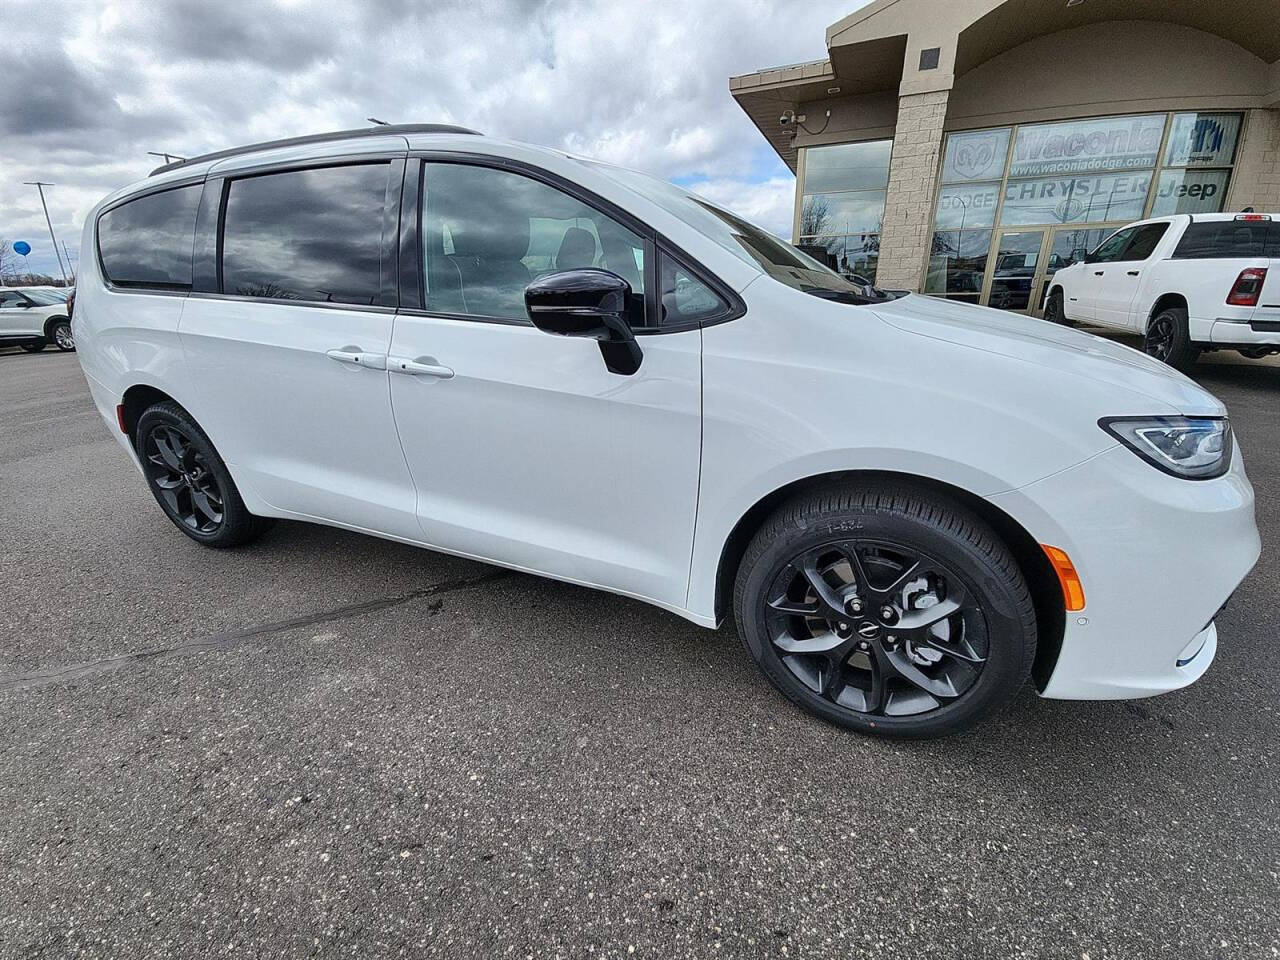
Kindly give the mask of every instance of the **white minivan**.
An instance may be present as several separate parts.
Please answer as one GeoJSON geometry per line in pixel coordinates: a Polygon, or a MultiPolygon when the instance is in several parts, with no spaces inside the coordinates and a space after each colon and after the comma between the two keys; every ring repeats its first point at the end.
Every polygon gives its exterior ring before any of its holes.
{"type": "Polygon", "coordinates": [[[1044,318],[1059,323],[1083,322],[1143,334],[1145,352],[1179,369],[1189,368],[1203,351],[1233,349],[1252,359],[1280,352],[1280,224],[1272,215],[1249,212],[1236,214],[1179,214],[1130,224],[1105,239],[1096,249],[1055,274],[1048,287],[1044,318]]]}
{"type": "Polygon", "coordinates": [[[816,716],[866,732],[923,737],[956,731],[1009,698],[1030,675],[1046,698],[1142,698],[1188,685],[1209,667],[1217,646],[1215,615],[1260,555],[1252,492],[1222,404],[1184,376],[1141,353],[1079,332],[972,306],[858,286],[769,234],[676,186],[614,166],[445,126],[418,125],[351,131],[238,149],[169,165],[105,200],[88,216],[75,321],[80,360],[96,404],[170,519],[186,536],[214,548],[249,542],[275,517],[329,524],[638,598],[712,629],[732,617],[747,650],[784,695],[816,716]]]}

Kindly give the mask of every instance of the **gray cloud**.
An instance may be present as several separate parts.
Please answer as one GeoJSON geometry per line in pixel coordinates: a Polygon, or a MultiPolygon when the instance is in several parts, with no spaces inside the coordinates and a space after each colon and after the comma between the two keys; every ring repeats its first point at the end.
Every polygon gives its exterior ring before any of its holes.
{"type": "Polygon", "coordinates": [[[49,207],[60,237],[75,251],[84,215],[101,196],[145,174],[156,162],[145,151],[162,150],[188,155],[247,142],[360,125],[371,115],[395,122],[442,121],[463,123],[493,135],[558,146],[686,182],[704,182],[706,191],[771,229],[788,230],[792,179],[727,93],[728,75],[823,55],[823,30],[863,0],[658,0],[644,4],[607,0],[39,0],[5,0],[5,40],[20,60],[6,59],[6,83],[0,87],[0,237],[31,241],[33,265],[54,266],[42,215],[31,216],[33,196],[21,180],[54,180],[49,207]]]}

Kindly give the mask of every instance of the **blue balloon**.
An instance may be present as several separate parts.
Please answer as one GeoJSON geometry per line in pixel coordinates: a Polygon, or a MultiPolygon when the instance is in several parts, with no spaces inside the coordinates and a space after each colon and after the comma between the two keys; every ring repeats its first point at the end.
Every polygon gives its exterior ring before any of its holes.
{"type": "Polygon", "coordinates": [[[30,245],[24,241],[17,241],[11,245],[14,252],[20,255],[25,256],[29,254],[31,250],[30,245]]]}

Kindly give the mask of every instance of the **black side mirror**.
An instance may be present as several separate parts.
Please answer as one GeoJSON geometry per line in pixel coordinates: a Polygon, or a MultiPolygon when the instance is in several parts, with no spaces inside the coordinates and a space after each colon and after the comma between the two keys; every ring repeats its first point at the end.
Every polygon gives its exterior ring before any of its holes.
{"type": "Polygon", "coordinates": [[[640,368],[642,352],[626,319],[631,292],[630,284],[622,277],[609,271],[596,268],[582,268],[551,273],[530,283],[525,290],[526,311],[534,325],[548,334],[596,339],[609,372],[631,376],[640,368]]]}

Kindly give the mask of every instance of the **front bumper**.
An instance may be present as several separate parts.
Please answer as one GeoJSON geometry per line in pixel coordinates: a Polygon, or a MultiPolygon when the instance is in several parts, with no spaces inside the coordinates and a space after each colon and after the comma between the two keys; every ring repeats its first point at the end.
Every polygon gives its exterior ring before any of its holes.
{"type": "Polygon", "coordinates": [[[1254,565],[1261,551],[1254,515],[1254,500],[1237,445],[1229,473],[1208,482],[1184,480],[1158,472],[1120,444],[1083,464],[990,500],[1023,524],[1039,542],[1059,547],[1070,554],[1084,586],[1086,609],[1067,613],[1062,647],[1041,695],[1061,699],[1122,699],[1152,696],[1184,687],[1199,678],[1210,666],[1217,647],[1216,613],[1254,565]]]}

